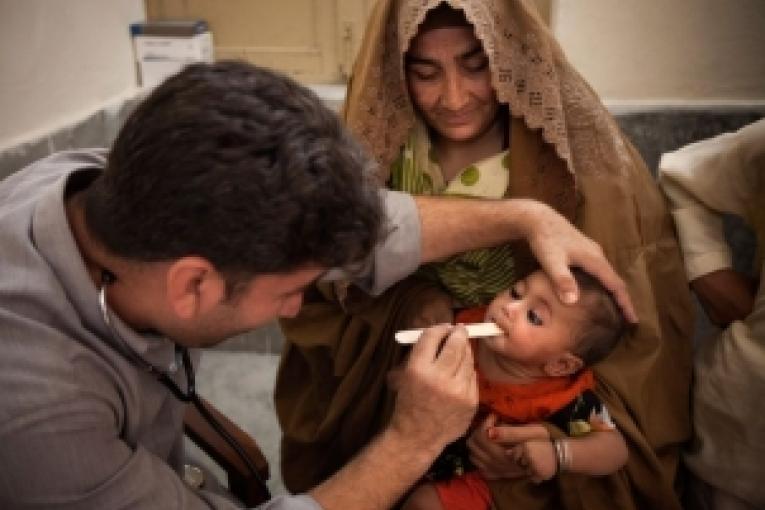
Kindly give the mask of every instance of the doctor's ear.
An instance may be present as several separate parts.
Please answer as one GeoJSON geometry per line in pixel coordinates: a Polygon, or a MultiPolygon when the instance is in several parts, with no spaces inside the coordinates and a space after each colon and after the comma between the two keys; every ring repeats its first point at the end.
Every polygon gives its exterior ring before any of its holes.
{"type": "Polygon", "coordinates": [[[566,352],[545,363],[543,367],[543,370],[546,375],[552,377],[560,377],[573,374],[580,370],[585,365],[581,358],[570,352],[566,352]]]}
{"type": "Polygon", "coordinates": [[[205,313],[226,299],[227,291],[226,280],[208,260],[202,257],[188,256],[175,260],[168,269],[166,275],[166,295],[170,309],[181,319],[188,320],[205,313]]]}

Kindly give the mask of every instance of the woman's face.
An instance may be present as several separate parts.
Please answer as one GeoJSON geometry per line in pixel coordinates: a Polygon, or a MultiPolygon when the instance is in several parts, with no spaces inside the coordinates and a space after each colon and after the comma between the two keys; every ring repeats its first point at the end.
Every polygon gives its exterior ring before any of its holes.
{"type": "Polygon", "coordinates": [[[488,58],[470,26],[432,28],[422,32],[413,40],[406,58],[406,75],[409,92],[414,104],[428,126],[445,139],[457,142],[470,141],[485,133],[496,119],[499,106],[492,86],[488,58]]]}

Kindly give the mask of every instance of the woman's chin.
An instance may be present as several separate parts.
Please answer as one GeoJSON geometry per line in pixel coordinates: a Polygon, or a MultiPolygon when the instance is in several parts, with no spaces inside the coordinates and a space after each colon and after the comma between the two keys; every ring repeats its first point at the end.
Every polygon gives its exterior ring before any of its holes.
{"type": "Polygon", "coordinates": [[[469,142],[478,137],[478,129],[472,125],[447,125],[445,126],[440,126],[438,131],[442,138],[448,141],[456,143],[462,143],[469,142]]]}

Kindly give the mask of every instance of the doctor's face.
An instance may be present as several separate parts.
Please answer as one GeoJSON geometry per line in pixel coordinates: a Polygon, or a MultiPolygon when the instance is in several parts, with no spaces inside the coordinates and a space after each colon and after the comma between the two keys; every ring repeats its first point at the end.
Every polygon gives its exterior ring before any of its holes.
{"type": "Polygon", "coordinates": [[[183,324],[183,329],[175,330],[176,336],[169,335],[178,343],[190,347],[209,347],[235,335],[247,332],[278,319],[295,317],[301,309],[305,290],[327,270],[314,266],[307,266],[286,273],[272,274],[264,274],[256,276],[233,297],[223,298],[206,312],[183,324]]]}

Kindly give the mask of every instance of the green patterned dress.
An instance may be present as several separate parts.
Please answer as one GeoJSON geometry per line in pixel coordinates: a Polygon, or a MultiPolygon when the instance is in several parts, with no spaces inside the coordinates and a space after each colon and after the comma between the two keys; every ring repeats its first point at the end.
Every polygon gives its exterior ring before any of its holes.
{"type": "MultiPolygon", "coordinates": [[[[505,197],[508,188],[510,152],[506,150],[470,165],[462,170],[451,180],[446,182],[434,155],[426,128],[421,123],[417,123],[402,150],[400,157],[392,164],[389,188],[417,195],[444,195],[498,199],[505,197]]],[[[441,262],[431,264],[422,268],[419,274],[437,281],[444,287],[462,308],[487,304],[497,293],[510,287],[514,280],[514,264],[512,250],[507,244],[496,248],[470,251],[441,262]]]]}

